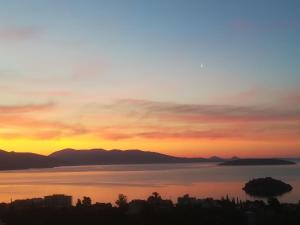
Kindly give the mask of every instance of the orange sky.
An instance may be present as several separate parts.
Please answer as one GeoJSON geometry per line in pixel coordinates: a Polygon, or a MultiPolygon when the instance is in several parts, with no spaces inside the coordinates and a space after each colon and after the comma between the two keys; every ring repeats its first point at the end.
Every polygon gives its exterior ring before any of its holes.
{"type": "Polygon", "coordinates": [[[86,149],[91,148],[120,149],[138,149],[156,151],[172,155],[192,157],[197,156],[211,156],[215,155],[228,157],[235,156],[255,156],[259,157],[270,156],[298,156],[300,144],[298,122],[300,118],[297,110],[286,105],[284,109],[280,108],[261,108],[257,106],[212,105],[183,104],[142,100],[127,99],[104,104],[88,105],[84,107],[73,105],[66,106],[53,103],[0,107],[0,114],[1,127],[0,132],[0,145],[2,149],[34,152],[42,154],[48,154],[54,151],[66,148],[86,149]]]}

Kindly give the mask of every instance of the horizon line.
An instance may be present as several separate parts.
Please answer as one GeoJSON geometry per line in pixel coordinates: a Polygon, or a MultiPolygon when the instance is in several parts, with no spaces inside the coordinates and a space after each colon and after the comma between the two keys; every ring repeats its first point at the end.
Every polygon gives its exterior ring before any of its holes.
{"type": "Polygon", "coordinates": [[[110,151],[124,151],[122,152],[131,151],[135,151],[148,152],[160,154],[178,158],[202,158],[207,159],[217,157],[217,158],[226,159],[238,158],[243,159],[268,159],[266,158],[273,159],[281,159],[292,158],[294,159],[299,158],[300,160],[300,156],[294,155],[296,156],[287,156],[289,155],[283,156],[244,156],[242,157],[237,155],[227,156],[220,156],[216,155],[206,156],[195,156],[191,157],[183,156],[178,156],[170,154],[163,153],[159,151],[146,150],[142,149],[134,149],[136,148],[128,149],[119,149],[115,148],[111,149],[99,148],[86,148],[82,149],[68,148],[64,148],[57,150],[52,151],[51,153],[45,154],[28,151],[23,151],[9,150],[0,148],[0,151],[3,151],[9,153],[26,153],[40,155],[45,156],[49,156],[54,153],[57,152],[65,150],[82,151],[101,150],[109,152],[110,151]]]}

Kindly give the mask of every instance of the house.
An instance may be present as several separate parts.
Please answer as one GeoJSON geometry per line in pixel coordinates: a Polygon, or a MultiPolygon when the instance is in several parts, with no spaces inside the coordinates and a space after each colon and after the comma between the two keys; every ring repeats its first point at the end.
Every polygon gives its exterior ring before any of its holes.
{"type": "Polygon", "coordinates": [[[42,198],[32,198],[32,199],[16,200],[12,202],[12,205],[15,207],[19,208],[36,207],[43,207],[44,205],[44,199],[42,198]]]}
{"type": "Polygon", "coordinates": [[[56,195],[46,196],[45,195],[44,200],[45,206],[50,207],[71,207],[72,205],[72,196],[69,196],[61,194],[54,194],[56,195]]]}
{"type": "Polygon", "coordinates": [[[216,208],[221,208],[221,206],[219,202],[220,201],[215,200],[211,198],[208,198],[204,199],[198,199],[199,206],[200,204],[201,206],[202,207],[207,209],[216,208]]]}
{"type": "Polygon", "coordinates": [[[193,206],[197,204],[198,202],[196,198],[195,197],[191,197],[187,194],[182,197],[178,197],[177,201],[177,205],[181,207],[182,206],[193,206]]]}

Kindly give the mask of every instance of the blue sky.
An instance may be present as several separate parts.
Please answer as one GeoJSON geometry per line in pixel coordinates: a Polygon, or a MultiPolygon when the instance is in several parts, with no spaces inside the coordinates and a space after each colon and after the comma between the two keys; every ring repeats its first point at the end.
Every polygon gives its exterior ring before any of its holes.
{"type": "MultiPolygon", "coordinates": [[[[299,38],[300,23],[299,14],[300,6],[298,1],[225,1],[161,1],[91,1],[4,1],[0,10],[1,28],[19,29],[23,27],[35,29],[41,34],[33,42],[25,43],[20,48],[29,48],[25,53],[44,51],[56,58],[61,51],[63,57],[67,57],[71,54],[92,57],[113,58],[114,64],[138,66],[145,70],[153,70],[151,76],[164,76],[181,81],[182,73],[176,75],[173,63],[174,57],[183,62],[189,68],[185,75],[195,82],[203,81],[212,84],[216,79],[209,79],[206,74],[218,78],[227,78],[240,80],[239,86],[244,87],[269,82],[277,87],[283,85],[292,86],[299,82],[297,59],[299,55],[299,46],[296,42],[299,38]],[[206,72],[198,70],[201,63],[205,64],[206,72]]],[[[130,76],[135,79],[141,75],[136,75],[130,70],[129,74],[124,75],[130,80],[130,76]]],[[[49,61],[47,56],[39,60],[49,61]]],[[[223,84],[226,89],[226,83],[223,79],[223,84]]]]}

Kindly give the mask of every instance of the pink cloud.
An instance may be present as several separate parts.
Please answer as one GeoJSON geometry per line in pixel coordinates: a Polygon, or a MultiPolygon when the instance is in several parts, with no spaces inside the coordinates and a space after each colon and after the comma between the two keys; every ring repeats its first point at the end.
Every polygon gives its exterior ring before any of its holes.
{"type": "MultiPolygon", "coordinates": [[[[89,129],[90,133],[102,138],[112,140],[134,139],[141,138],[154,140],[169,139],[187,140],[192,139],[209,139],[213,140],[218,139],[255,140],[295,140],[300,134],[300,111],[299,107],[278,107],[256,106],[220,105],[184,104],[165,102],[158,102],[146,100],[129,99],[120,100],[110,105],[102,105],[98,115],[107,115],[106,122],[111,121],[113,125],[109,127],[96,127],[89,129]],[[116,123],[113,118],[118,118],[116,123]]],[[[97,121],[103,121],[103,117],[93,117],[97,121]]]]}
{"type": "Polygon", "coordinates": [[[34,27],[13,27],[11,28],[0,28],[0,40],[5,41],[20,41],[30,39],[35,37],[41,34],[42,30],[38,28],[34,27]]]}
{"type": "Polygon", "coordinates": [[[96,79],[100,77],[103,77],[108,68],[108,62],[106,58],[102,57],[98,58],[88,57],[87,58],[83,60],[84,61],[80,63],[74,67],[71,73],[71,79],[76,80],[82,81],[83,80],[87,80],[96,79]]]}
{"type": "Polygon", "coordinates": [[[300,90],[298,89],[299,90],[294,90],[287,93],[284,93],[286,94],[281,96],[283,96],[282,99],[285,102],[289,104],[300,104],[300,90]]]}
{"type": "Polygon", "coordinates": [[[48,112],[56,108],[56,105],[53,103],[47,103],[43,104],[38,104],[16,105],[0,105],[0,136],[8,138],[16,138],[18,137],[29,138],[46,139],[63,137],[79,135],[85,133],[86,129],[82,126],[78,124],[73,124],[63,121],[55,121],[47,119],[48,112]]]}
{"type": "Polygon", "coordinates": [[[277,126],[268,125],[264,125],[264,127],[258,127],[250,125],[236,126],[231,126],[224,128],[217,128],[197,129],[196,127],[188,129],[182,129],[174,127],[174,128],[166,130],[162,129],[159,125],[154,129],[146,130],[138,132],[131,130],[126,131],[121,129],[119,131],[116,126],[113,131],[108,131],[104,129],[96,132],[99,137],[106,139],[116,141],[127,139],[131,139],[140,138],[154,140],[170,139],[183,140],[181,141],[196,139],[200,140],[204,139],[215,140],[223,139],[228,140],[253,140],[257,141],[276,140],[297,140],[300,134],[300,128],[292,126],[281,125],[277,126]]]}
{"type": "Polygon", "coordinates": [[[51,97],[67,97],[74,96],[75,94],[74,92],[65,90],[54,90],[46,91],[48,90],[45,90],[41,91],[20,91],[19,93],[22,95],[34,96],[51,97]]]}
{"type": "Polygon", "coordinates": [[[300,108],[294,107],[287,107],[283,108],[279,107],[257,106],[220,105],[190,104],[182,104],[166,102],[158,102],[145,100],[129,99],[121,100],[107,107],[113,112],[111,113],[123,114],[129,117],[135,117],[139,119],[156,119],[163,122],[172,121],[176,122],[197,123],[195,122],[204,123],[218,123],[253,122],[276,121],[300,121],[300,108]]]}
{"type": "Polygon", "coordinates": [[[54,103],[46,103],[44,104],[36,104],[18,105],[0,105],[0,113],[3,114],[3,113],[7,114],[24,113],[36,112],[48,110],[52,109],[56,106],[55,105],[54,103]]]}

